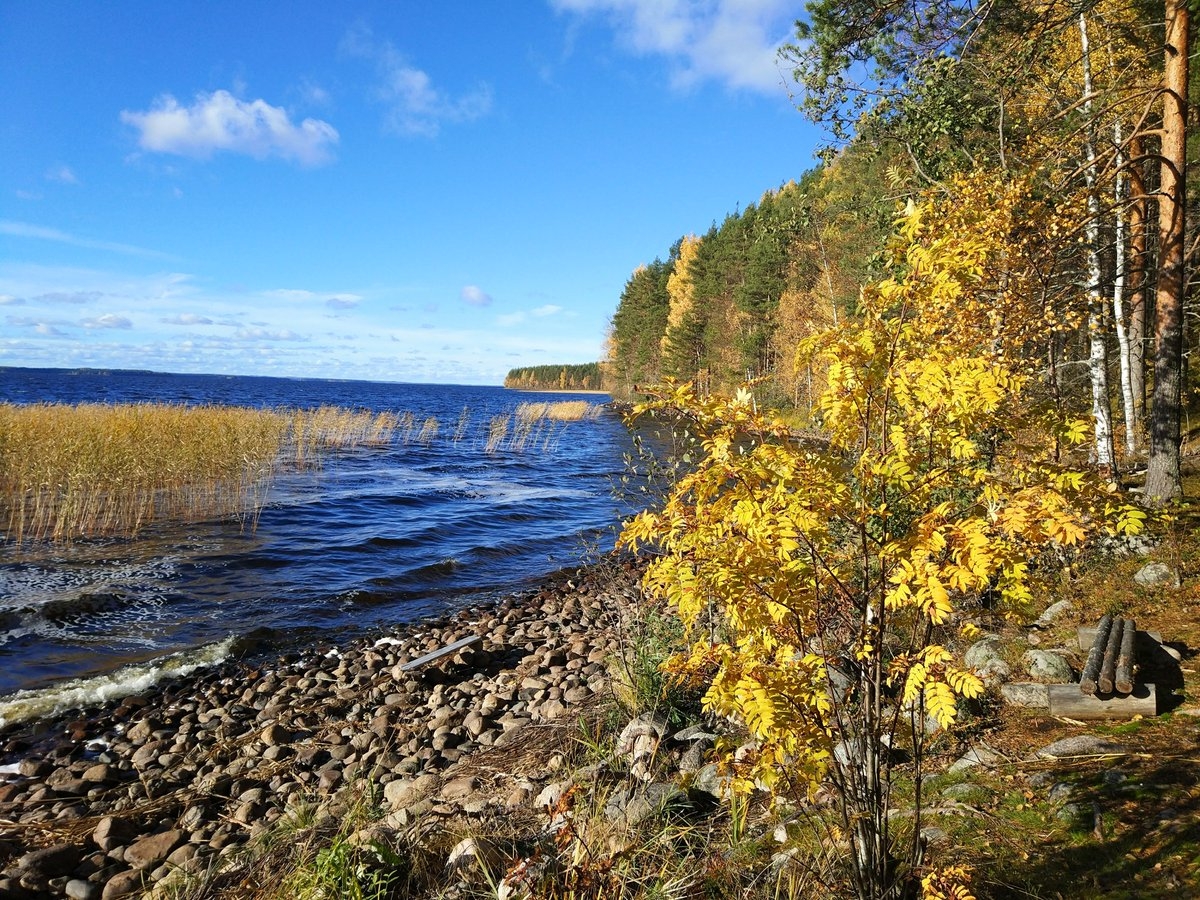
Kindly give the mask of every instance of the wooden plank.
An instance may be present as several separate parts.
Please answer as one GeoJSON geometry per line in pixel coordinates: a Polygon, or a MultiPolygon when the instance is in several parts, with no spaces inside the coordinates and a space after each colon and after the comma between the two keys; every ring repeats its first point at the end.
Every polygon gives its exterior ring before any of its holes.
{"type": "MultiPolygon", "coordinates": [[[[1081,650],[1088,650],[1092,645],[1096,635],[1097,629],[1095,625],[1077,628],[1077,634],[1078,648],[1081,650]]],[[[1139,637],[1146,637],[1158,644],[1163,644],[1161,632],[1155,631],[1139,630],[1136,632],[1139,637]]]]}
{"type": "Polygon", "coordinates": [[[1157,697],[1155,684],[1135,684],[1132,692],[1128,695],[1095,696],[1083,694],[1075,684],[1047,685],[1050,715],[1080,720],[1128,719],[1138,715],[1145,716],[1157,716],[1157,697]]]}
{"type": "Polygon", "coordinates": [[[480,635],[472,635],[456,641],[446,646],[428,653],[401,666],[401,671],[407,671],[418,668],[483,640],[480,635]]]}
{"type": "Polygon", "coordinates": [[[1080,679],[1080,690],[1086,694],[1095,694],[1101,665],[1110,630],[1113,622],[1112,614],[1105,614],[1100,620],[1091,643],[1087,660],[1080,679]]]}

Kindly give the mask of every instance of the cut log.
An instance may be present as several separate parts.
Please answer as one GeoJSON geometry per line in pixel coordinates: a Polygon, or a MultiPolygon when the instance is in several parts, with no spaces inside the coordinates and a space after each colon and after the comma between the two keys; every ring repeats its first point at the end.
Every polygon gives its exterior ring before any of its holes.
{"type": "Polygon", "coordinates": [[[1116,660],[1119,652],[1122,634],[1127,620],[1117,618],[1109,632],[1097,682],[1097,693],[1102,694],[1112,694],[1114,687],[1116,660]]]}
{"type": "MultiPolygon", "coordinates": [[[[1089,650],[1093,643],[1098,629],[1096,626],[1085,626],[1077,629],[1077,634],[1078,648],[1082,651],[1089,650]]],[[[1162,635],[1159,631],[1138,630],[1138,636],[1148,638],[1158,644],[1162,644],[1162,635]]]]}
{"type": "Polygon", "coordinates": [[[482,640],[481,635],[471,635],[403,664],[400,670],[405,671],[415,669],[472,645],[482,640]]]}
{"type": "Polygon", "coordinates": [[[1112,614],[1104,614],[1094,632],[1094,636],[1090,646],[1089,653],[1080,679],[1080,691],[1085,694],[1094,695],[1096,692],[1100,669],[1113,619],[1112,614]]]}
{"type": "Polygon", "coordinates": [[[1047,685],[1050,715],[1080,720],[1128,719],[1138,715],[1146,717],[1157,715],[1157,703],[1156,688],[1154,684],[1135,684],[1132,692],[1126,696],[1116,695],[1104,698],[1082,694],[1074,684],[1047,685]]]}
{"type": "Polygon", "coordinates": [[[1117,692],[1123,694],[1129,694],[1133,689],[1134,653],[1134,641],[1136,633],[1135,622],[1130,619],[1126,619],[1124,625],[1119,651],[1116,662],[1114,686],[1117,692]]]}

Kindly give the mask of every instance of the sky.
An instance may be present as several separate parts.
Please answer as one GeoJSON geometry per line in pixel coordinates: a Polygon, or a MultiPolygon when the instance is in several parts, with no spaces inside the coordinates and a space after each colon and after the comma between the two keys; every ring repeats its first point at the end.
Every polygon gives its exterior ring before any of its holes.
{"type": "Polygon", "coordinates": [[[637,266],[665,256],[676,239],[707,228],[811,168],[822,136],[796,109],[791,76],[776,60],[776,47],[792,38],[801,2],[781,0],[389,0],[385,2],[209,2],[9,0],[0,11],[0,366],[80,367],[496,385],[512,367],[595,361],[625,283],[637,266]]]}

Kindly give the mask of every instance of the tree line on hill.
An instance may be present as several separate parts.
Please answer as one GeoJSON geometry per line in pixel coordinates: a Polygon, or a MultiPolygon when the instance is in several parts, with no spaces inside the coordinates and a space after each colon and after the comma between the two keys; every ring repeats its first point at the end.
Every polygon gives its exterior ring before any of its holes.
{"type": "Polygon", "coordinates": [[[702,394],[752,382],[759,401],[807,412],[824,384],[822,372],[795,352],[804,339],[859,316],[860,290],[909,264],[896,254],[896,225],[906,208],[925,203],[922,241],[986,242],[989,262],[947,326],[1026,364],[1048,399],[1091,423],[1093,461],[1108,471],[1149,450],[1149,492],[1178,496],[1181,410],[1187,400],[1185,355],[1195,344],[1194,312],[1187,307],[1197,249],[1195,172],[1186,167],[1197,148],[1188,124],[1190,0],[936,0],[899,4],[875,0],[815,0],[794,44],[780,54],[800,85],[801,110],[835,138],[816,167],[698,234],[679,237],[664,257],[637,268],[628,279],[612,320],[604,363],[605,387],[623,399],[667,377],[693,382],[702,394]]]}
{"type": "Polygon", "coordinates": [[[604,389],[602,370],[599,362],[581,364],[547,365],[515,368],[509,371],[504,381],[504,387],[521,390],[563,390],[596,391],[604,389]]]}

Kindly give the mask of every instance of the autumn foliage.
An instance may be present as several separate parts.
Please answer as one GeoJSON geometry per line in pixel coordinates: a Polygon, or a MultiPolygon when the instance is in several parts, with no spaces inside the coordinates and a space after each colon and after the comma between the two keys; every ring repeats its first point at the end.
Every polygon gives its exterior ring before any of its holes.
{"type": "MultiPolygon", "coordinates": [[[[936,217],[936,203],[910,206],[891,252],[892,275],[863,290],[858,318],[802,342],[798,355],[821,369],[825,388],[817,403],[826,446],[801,444],[781,422],[758,413],[749,390],[731,397],[699,396],[691,384],[670,385],[647,406],[681,415],[701,441],[704,454],[657,509],[645,511],[626,526],[623,542],[657,549],[644,580],[647,591],[670,602],[691,631],[691,649],[668,663],[675,675],[707,682],[706,708],[744,723],[755,748],[737,774],[737,789],[768,788],[775,796],[803,802],[831,784],[838,794],[839,834],[850,843],[849,870],[859,897],[891,896],[923,870],[918,821],[898,839],[887,816],[898,772],[888,748],[906,746],[915,767],[904,775],[919,784],[927,721],[950,728],[962,702],[980,695],[982,682],[959,663],[952,644],[970,626],[965,615],[985,602],[1017,610],[1030,599],[1030,583],[1039,558],[1078,546],[1094,530],[1137,531],[1144,518],[1102,481],[1056,460],[1054,450],[1086,439],[1087,422],[1055,419],[1004,340],[957,339],[947,331],[952,310],[977,310],[982,318],[997,261],[1013,254],[1006,229],[968,233],[936,217]]],[[[970,896],[935,879],[926,878],[929,896],[970,896]]]]}

